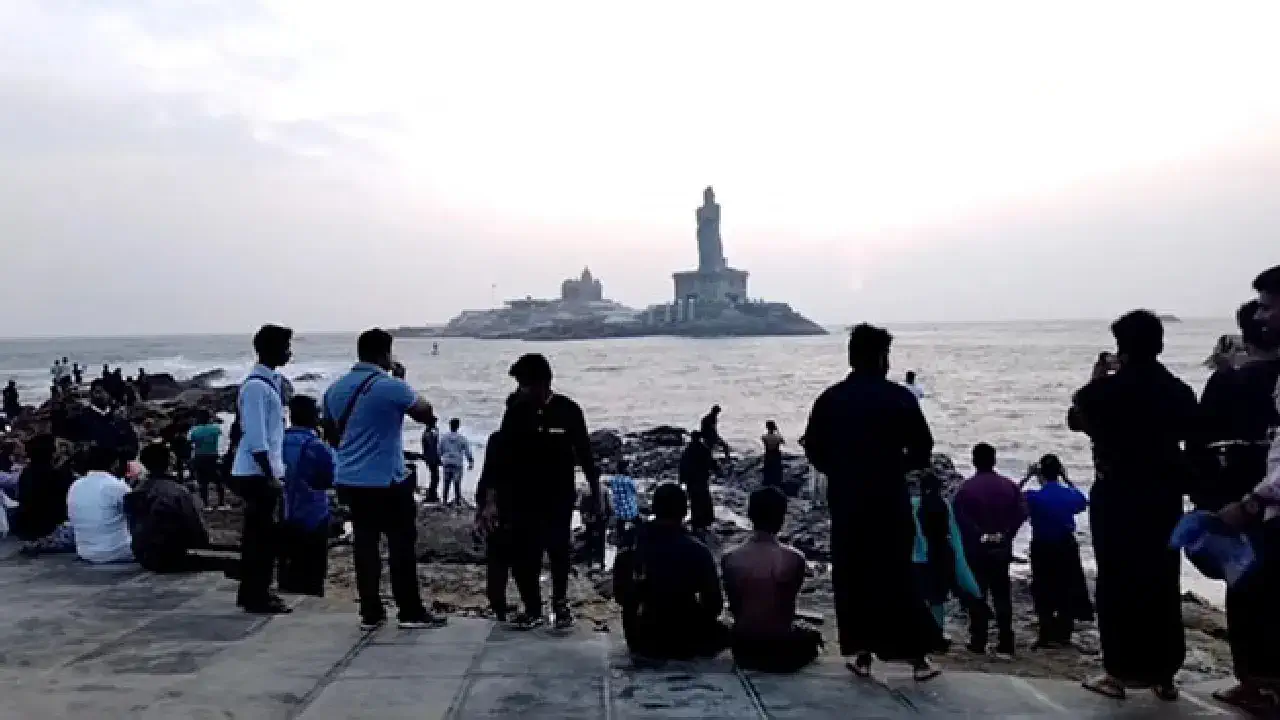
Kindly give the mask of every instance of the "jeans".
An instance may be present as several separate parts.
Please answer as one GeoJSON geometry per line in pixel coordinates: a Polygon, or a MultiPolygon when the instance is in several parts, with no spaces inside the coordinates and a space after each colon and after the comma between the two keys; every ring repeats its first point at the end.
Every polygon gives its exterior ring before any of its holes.
{"type": "Polygon", "coordinates": [[[568,578],[571,562],[571,524],[574,504],[570,501],[560,506],[542,507],[535,506],[524,508],[511,521],[511,539],[515,562],[512,568],[517,587],[527,611],[533,615],[541,614],[542,605],[539,580],[544,552],[548,557],[553,588],[553,605],[564,602],[567,597],[568,578]]]}
{"type": "Polygon", "coordinates": [[[462,493],[461,486],[464,473],[463,467],[459,465],[449,465],[447,464],[443,466],[443,488],[441,498],[441,502],[447,504],[449,500],[451,488],[454,492],[455,502],[461,504],[462,500],[462,493]]]}
{"type": "Polygon", "coordinates": [[[241,541],[242,575],[237,596],[238,604],[248,609],[259,607],[271,600],[271,587],[273,571],[278,553],[278,533],[276,514],[281,495],[280,490],[272,486],[269,478],[263,476],[237,477],[244,503],[241,541]]]}
{"type": "Polygon", "coordinates": [[[487,596],[492,610],[497,617],[505,618],[509,610],[506,597],[508,583],[511,572],[512,551],[511,532],[505,527],[500,525],[490,531],[486,539],[486,556],[487,596]]]}
{"type": "Polygon", "coordinates": [[[382,535],[387,539],[388,559],[393,597],[399,609],[398,617],[402,621],[421,621],[427,614],[420,595],[417,571],[416,546],[416,501],[409,486],[402,484],[395,484],[388,487],[341,487],[338,492],[350,508],[353,531],[353,550],[361,617],[367,623],[381,622],[385,617],[380,591],[382,565],[379,545],[382,535]]]}
{"type": "MultiPolygon", "coordinates": [[[[998,650],[1012,652],[1015,640],[1012,625],[1012,603],[1009,570],[1011,559],[1010,553],[1000,550],[978,549],[969,560],[980,590],[984,599],[989,596],[994,609],[998,632],[998,650]]],[[[989,630],[989,619],[984,616],[971,618],[971,645],[986,647],[989,630]]]]}
{"type": "Polygon", "coordinates": [[[198,455],[193,458],[192,467],[194,478],[198,484],[202,502],[207,508],[209,504],[209,486],[214,485],[217,489],[219,505],[226,505],[225,484],[223,480],[223,470],[220,458],[215,455],[198,455]]]}

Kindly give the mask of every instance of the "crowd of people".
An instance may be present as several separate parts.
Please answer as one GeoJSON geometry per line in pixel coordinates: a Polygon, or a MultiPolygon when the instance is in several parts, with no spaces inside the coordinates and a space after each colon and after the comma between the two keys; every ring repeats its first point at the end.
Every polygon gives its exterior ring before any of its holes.
{"type": "MultiPolygon", "coordinates": [[[[851,330],[848,347],[851,372],[816,398],[799,445],[825,479],[839,651],[851,673],[867,677],[875,661],[906,661],[922,683],[941,673],[930,657],[946,649],[945,604],[955,597],[969,614],[969,651],[986,654],[993,620],[997,656],[1016,653],[1010,578],[1014,539],[1029,521],[1032,591],[1039,627],[1035,648],[1069,646],[1076,622],[1098,619],[1104,670],[1084,687],[1114,699],[1142,687],[1167,701],[1179,697],[1174,678],[1186,655],[1181,616],[1180,559],[1169,538],[1185,512],[1184,498],[1214,517],[1218,533],[1245,538],[1257,556],[1248,573],[1228,588],[1227,613],[1238,684],[1216,697],[1246,708],[1280,709],[1280,638],[1269,616],[1280,595],[1280,458],[1276,381],[1280,374],[1280,270],[1279,266],[1261,274],[1237,318],[1249,356],[1242,364],[1217,369],[1200,398],[1162,364],[1163,326],[1156,314],[1136,310],[1114,321],[1115,354],[1101,353],[1090,380],[1072,397],[1067,426],[1091,439],[1096,476],[1087,498],[1051,453],[1032,466],[1020,483],[998,472],[997,450],[984,442],[972,448],[973,475],[954,489],[929,470],[934,443],[913,372],[902,385],[888,379],[892,335],[866,323],[851,330]],[[1076,517],[1088,511],[1097,568],[1095,592],[1090,598],[1076,538],[1076,517]]],[[[252,340],[258,362],[240,386],[230,450],[219,458],[221,426],[209,413],[141,448],[107,372],[90,393],[93,410],[67,431],[88,445],[72,467],[54,465],[56,442],[47,434],[28,441],[11,526],[30,553],[72,549],[89,562],[136,561],[157,572],[218,568],[240,579],[237,603],[250,613],[287,614],[290,606],[274,592],[324,593],[331,492],[350,510],[361,627],[372,631],[387,620],[379,589],[384,538],[394,599],[402,628],[433,628],[446,623],[421,598],[415,552],[418,504],[402,438],[405,417],[425,425],[421,457],[430,471],[427,499],[462,503],[462,475],[475,461],[457,418],[442,435],[432,406],[406,383],[387,331],[368,330],[357,340],[357,362],[318,399],[293,393],[279,370],[292,359],[292,330],[268,324],[252,340]],[[238,559],[212,555],[197,501],[181,480],[188,463],[203,505],[225,504],[227,487],[244,502],[238,559]],[[135,459],[145,470],[145,479],[131,481],[135,459]]],[[[585,530],[588,567],[605,566],[605,539],[612,529],[619,549],[612,575],[628,644],[637,658],[655,660],[712,656],[730,648],[740,666],[788,673],[805,665],[821,653],[821,634],[803,622],[796,603],[806,572],[804,556],[778,540],[786,516],[781,431],[771,420],[766,426],[760,487],[748,499],[752,539],[717,558],[706,540],[714,516],[710,485],[731,450],[719,431],[720,407],[713,407],[681,453],[678,480],[653,489],[650,517],[641,516],[637,484],[622,461],[602,478],[580,405],[554,388],[551,364],[540,354],[518,358],[500,426],[490,437],[476,493],[476,524],[486,543],[489,596],[496,618],[522,630],[548,622],[539,579],[545,555],[551,578],[550,617],[559,630],[574,626],[568,595],[573,515],[578,510],[585,530]],[[507,607],[506,587],[514,579],[521,607],[507,607]],[[579,469],[587,481],[585,494],[575,484],[579,469]]],[[[54,368],[55,387],[64,384],[65,360],[54,368]]],[[[17,404],[16,391],[4,390],[5,410],[17,404]]]]}

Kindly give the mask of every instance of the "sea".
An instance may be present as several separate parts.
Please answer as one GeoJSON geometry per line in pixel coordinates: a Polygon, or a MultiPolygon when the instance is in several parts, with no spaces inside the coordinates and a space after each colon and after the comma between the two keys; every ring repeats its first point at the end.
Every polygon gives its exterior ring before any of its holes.
{"type": "MultiPolygon", "coordinates": [[[[611,428],[628,431],[665,423],[694,429],[712,405],[722,406],[721,432],[735,449],[757,451],[766,420],[776,420],[793,453],[815,397],[848,372],[845,329],[833,327],[829,336],[786,338],[699,339],[665,337],[541,343],[461,339],[398,339],[395,355],[407,368],[407,380],[433,404],[442,420],[457,418],[482,455],[484,440],[499,424],[505,398],[514,387],[507,368],[522,353],[543,352],[553,365],[556,389],[580,402],[591,429],[611,428]]],[[[1115,348],[1105,320],[1002,323],[893,325],[892,377],[914,369],[926,393],[922,403],[939,451],[951,454],[961,472],[969,472],[969,454],[974,443],[987,442],[998,448],[1000,470],[1017,479],[1045,452],[1062,457],[1073,480],[1085,487],[1091,483],[1092,469],[1087,438],[1066,429],[1066,415],[1072,393],[1088,380],[1098,353],[1115,348]]],[[[86,367],[86,378],[98,377],[103,363],[124,368],[124,374],[167,372],[181,379],[221,367],[232,382],[244,377],[253,363],[250,336],[190,336],[0,340],[0,382],[16,379],[26,405],[47,399],[51,364],[63,356],[86,367]]],[[[293,362],[284,370],[295,382],[298,392],[319,394],[355,360],[355,333],[304,333],[295,338],[293,362]]],[[[1205,362],[1220,335],[1235,331],[1231,318],[1166,323],[1165,364],[1199,392],[1210,374],[1205,362]]],[[[406,447],[418,448],[421,427],[406,421],[406,447]]],[[[1191,576],[1197,591],[1218,602],[1222,591],[1203,586],[1191,576]]]]}

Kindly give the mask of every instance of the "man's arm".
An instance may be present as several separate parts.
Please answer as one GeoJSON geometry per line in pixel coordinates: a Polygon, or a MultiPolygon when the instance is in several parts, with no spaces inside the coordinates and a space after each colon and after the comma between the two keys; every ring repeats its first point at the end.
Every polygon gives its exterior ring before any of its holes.
{"type": "Polygon", "coordinates": [[[472,469],[474,468],[474,458],[470,446],[470,442],[463,435],[462,440],[462,445],[465,457],[472,469]]]}
{"type": "Polygon", "coordinates": [[[726,554],[721,560],[721,567],[723,578],[724,593],[727,599],[729,609],[735,616],[739,614],[742,603],[742,599],[737,587],[737,579],[732,567],[730,560],[730,555],[726,554]]]}
{"type": "Polygon", "coordinates": [[[428,424],[434,417],[434,411],[432,405],[423,397],[415,394],[413,400],[406,412],[409,417],[417,422],[424,424],[428,424]]]}
{"type": "Polygon", "coordinates": [[[703,547],[699,554],[701,558],[697,561],[701,563],[699,584],[699,595],[700,605],[709,617],[714,619],[719,617],[724,607],[724,597],[721,590],[720,579],[717,572],[715,561],[709,550],[703,547]]]}
{"type": "Polygon", "coordinates": [[[571,403],[571,416],[568,420],[570,425],[569,430],[576,458],[586,477],[591,493],[598,497],[600,490],[600,473],[595,461],[585,418],[581,408],[575,403],[571,403]]]}
{"type": "Polygon", "coordinates": [[[270,461],[269,447],[267,441],[266,414],[267,388],[263,387],[264,382],[246,382],[241,387],[240,396],[241,446],[249,451],[265,477],[270,478],[275,477],[270,461]]]}

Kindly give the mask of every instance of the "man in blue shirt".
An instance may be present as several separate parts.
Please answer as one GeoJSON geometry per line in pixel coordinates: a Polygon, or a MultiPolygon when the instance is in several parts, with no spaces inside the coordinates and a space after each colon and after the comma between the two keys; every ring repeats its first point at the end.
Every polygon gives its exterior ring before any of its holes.
{"type": "Polygon", "coordinates": [[[399,627],[406,629],[441,627],[446,620],[427,611],[421,599],[416,569],[416,501],[406,476],[402,430],[405,415],[425,425],[434,417],[432,407],[404,381],[388,373],[393,366],[392,336],[382,329],[363,332],[357,343],[358,360],[350,372],[335,382],[325,394],[324,409],[328,439],[337,447],[335,484],[352,514],[354,559],[363,630],[374,630],[386,620],[380,597],[381,560],[379,550],[380,536],[387,537],[392,590],[399,612],[399,627]]]}
{"type": "Polygon", "coordinates": [[[255,335],[252,341],[259,360],[239,388],[237,407],[243,434],[235,453],[231,471],[244,503],[241,541],[242,575],[236,601],[246,612],[258,614],[279,614],[291,612],[290,608],[270,590],[273,570],[278,552],[276,516],[285,474],[283,458],[284,414],[280,374],[276,371],[291,359],[292,329],[266,324],[255,335]]]}
{"type": "Polygon", "coordinates": [[[291,425],[284,436],[283,455],[286,468],[284,493],[283,548],[280,575],[280,586],[284,591],[323,597],[326,573],[330,515],[327,489],[332,487],[335,465],[334,453],[318,435],[320,417],[316,400],[310,396],[296,395],[289,402],[291,425]]]}
{"type": "Polygon", "coordinates": [[[1039,620],[1039,637],[1035,647],[1070,646],[1075,620],[1092,620],[1093,612],[1083,572],[1078,545],[1074,535],[1076,527],[1075,516],[1085,511],[1088,504],[1084,494],[1070,482],[1057,456],[1051,454],[1045,456],[1030,469],[1023,485],[1034,475],[1039,479],[1040,489],[1026,491],[1026,502],[1032,530],[1030,549],[1033,600],[1039,620]]]}

